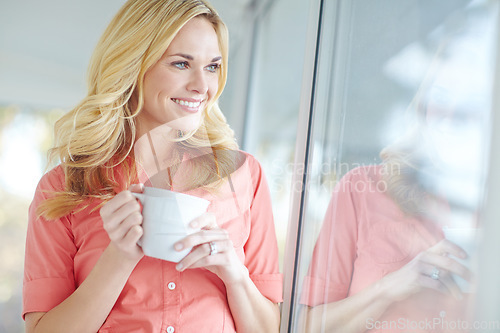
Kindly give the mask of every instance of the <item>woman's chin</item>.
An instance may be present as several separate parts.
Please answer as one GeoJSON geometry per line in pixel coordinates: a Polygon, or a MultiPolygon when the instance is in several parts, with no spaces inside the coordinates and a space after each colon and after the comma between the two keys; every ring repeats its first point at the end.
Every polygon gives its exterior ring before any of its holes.
{"type": "Polygon", "coordinates": [[[170,123],[169,126],[173,129],[183,133],[183,134],[190,133],[199,129],[201,125],[202,124],[201,119],[185,119],[188,117],[184,117],[186,118],[176,120],[170,123]]]}

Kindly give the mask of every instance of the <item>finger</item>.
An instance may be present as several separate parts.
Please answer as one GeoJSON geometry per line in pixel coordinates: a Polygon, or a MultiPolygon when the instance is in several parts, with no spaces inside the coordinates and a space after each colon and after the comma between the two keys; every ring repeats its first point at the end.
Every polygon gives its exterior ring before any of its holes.
{"type": "Polygon", "coordinates": [[[108,231],[108,234],[111,240],[116,241],[120,241],[125,238],[125,237],[130,230],[131,229],[137,226],[141,226],[143,219],[143,215],[139,212],[133,212],[124,219],[117,227],[113,229],[108,231]]]}
{"type": "Polygon", "coordinates": [[[463,297],[462,292],[460,288],[456,282],[453,277],[449,272],[440,270],[440,269],[435,267],[431,267],[423,274],[429,279],[424,279],[423,284],[430,288],[434,289],[445,294],[450,294],[460,301],[463,297]]]}
{"type": "Polygon", "coordinates": [[[189,224],[191,228],[198,229],[213,229],[218,228],[218,226],[215,215],[212,213],[205,213],[200,216],[192,220],[189,224]]]}
{"type": "Polygon", "coordinates": [[[130,191],[136,193],[140,193],[144,192],[144,184],[140,183],[136,184],[131,184],[128,189],[130,191]]]}
{"type": "Polygon", "coordinates": [[[428,274],[423,274],[419,275],[418,281],[420,285],[426,288],[435,290],[445,295],[449,294],[448,293],[448,290],[444,284],[438,279],[432,279],[429,272],[429,276],[428,274]]]}
{"type": "Polygon", "coordinates": [[[437,268],[442,271],[447,271],[455,274],[459,276],[464,278],[465,280],[470,281],[472,274],[471,270],[464,265],[460,263],[456,260],[450,257],[436,254],[431,252],[426,252],[421,258],[422,261],[437,268]]]}
{"type": "Polygon", "coordinates": [[[464,299],[463,298],[463,296],[462,291],[456,282],[451,274],[447,273],[446,273],[439,279],[444,286],[445,286],[449,293],[458,300],[464,299]]]}
{"type": "Polygon", "coordinates": [[[176,267],[180,271],[184,270],[188,268],[195,268],[211,266],[219,264],[224,261],[220,259],[225,258],[225,253],[232,249],[232,243],[229,239],[224,241],[220,241],[214,242],[217,249],[217,253],[212,253],[212,251],[210,243],[205,243],[200,245],[196,247],[185,257],[180,261],[176,267]]]}
{"type": "Polygon", "coordinates": [[[141,216],[141,223],[142,221],[142,214],[140,214],[141,208],[138,202],[134,199],[129,201],[123,205],[111,215],[104,218],[103,216],[103,224],[104,228],[108,233],[112,232],[118,228],[119,228],[122,223],[131,215],[137,213],[141,216]]]}
{"type": "Polygon", "coordinates": [[[420,285],[424,287],[432,289],[440,292],[446,295],[447,289],[440,280],[440,278],[444,271],[439,269],[435,266],[426,262],[422,257],[424,256],[422,255],[419,257],[417,269],[418,273],[418,277],[417,279],[420,285]]]}
{"type": "Polygon", "coordinates": [[[435,253],[441,255],[451,254],[459,258],[465,259],[469,255],[467,255],[466,251],[459,246],[452,242],[446,239],[443,239],[443,240],[436,244],[436,245],[429,249],[429,252],[435,253]]]}
{"type": "Polygon", "coordinates": [[[133,246],[133,245],[137,245],[137,243],[142,236],[143,234],[143,228],[138,225],[135,225],[129,229],[123,238],[123,241],[124,245],[133,246]]]}
{"type": "Polygon", "coordinates": [[[189,248],[214,241],[223,241],[229,239],[229,236],[227,231],[223,229],[213,229],[209,230],[202,230],[198,232],[189,235],[175,244],[174,247],[177,251],[181,251],[186,248],[189,248]]]}
{"type": "Polygon", "coordinates": [[[112,215],[113,213],[121,207],[129,202],[134,201],[136,200],[134,196],[132,195],[130,191],[126,190],[119,193],[112,199],[105,204],[100,210],[101,217],[104,217],[112,215]]]}

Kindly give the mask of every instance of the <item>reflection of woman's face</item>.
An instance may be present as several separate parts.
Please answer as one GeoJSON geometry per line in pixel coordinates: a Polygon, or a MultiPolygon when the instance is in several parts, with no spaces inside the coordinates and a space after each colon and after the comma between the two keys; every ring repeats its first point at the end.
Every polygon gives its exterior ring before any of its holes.
{"type": "Polygon", "coordinates": [[[140,135],[158,126],[166,124],[173,129],[186,132],[197,129],[201,125],[203,111],[207,105],[216,95],[218,88],[219,71],[222,57],[219,49],[218,38],[213,26],[209,21],[203,18],[194,18],[184,25],[173,40],[166,51],[157,63],[150,68],[145,75],[144,82],[144,105],[137,118],[140,135]]]}
{"type": "Polygon", "coordinates": [[[467,159],[471,162],[470,158],[479,150],[481,137],[481,124],[479,120],[481,111],[482,103],[471,94],[465,94],[454,91],[442,86],[436,85],[432,87],[427,100],[425,116],[426,133],[429,137],[431,143],[437,151],[442,160],[455,160],[461,156],[468,155],[467,159]],[[458,155],[452,158],[451,153],[458,155]]]}
{"type": "Polygon", "coordinates": [[[479,193],[479,179],[481,175],[482,151],[484,139],[484,130],[481,119],[484,106],[483,97],[469,92],[461,92],[448,87],[435,84],[429,92],[426,105],[424,122],[428,153],[432,156],[435,168],[432,181],[448,199],[459,195],[460,203],[470,205],[477,200],[479,193]]]}

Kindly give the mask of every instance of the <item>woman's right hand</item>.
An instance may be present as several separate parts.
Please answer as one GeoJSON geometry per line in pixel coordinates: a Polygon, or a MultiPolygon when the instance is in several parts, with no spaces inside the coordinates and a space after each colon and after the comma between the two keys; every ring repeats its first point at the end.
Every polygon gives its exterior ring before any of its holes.
{"type": "Polygon", "coordinates": [[[127,190],[120,192],[100,209],[100,214],[103,221],[103,226],[111,241],[110,245],[116,248],[125,258],[139,261],[144,255],[142,249],[136,244],[143,234],[141,206],[138,201],[130,192],[143,193],[143,184],[134,184],[127,190]]]}
{"type": "Polygon", "coordinates": [[[453,275],[459,276],[470,282],[473,273],[465,266],[450,256],[454,256],[458,258],[464,259],[468,256],[465,251],[455,244],[445,239],[435,245],[427,250],[422,252],[411,261],[400,269],[389,274],[381,280],[387,291],[387,296],[394,301],[400,301],[426,288],[435,290],[446,294],[450,294],[458,299],[462,299],[462,292],[454,280],[453,275]]]}

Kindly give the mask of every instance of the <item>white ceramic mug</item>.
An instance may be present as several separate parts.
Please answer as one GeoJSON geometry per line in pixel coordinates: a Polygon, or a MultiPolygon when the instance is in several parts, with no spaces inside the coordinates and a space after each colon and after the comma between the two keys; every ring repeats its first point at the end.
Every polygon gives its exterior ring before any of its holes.
{"type": "Polygon", "coordinates": [[[145,255],[156,258],[174,262],[178,262],[190,252],[191,247],[178,252],[174,248],[174,244],[188,235],[200,230],[188,227],[190,222],[204,213],[207,209],[210,202],[204,199],[189,195],[158,188],[145,187],[143,193],[131,193],[138,198],[143,206],[142,214],[143,216],[143,235],[138,243],[142,248],[145,255]]]}

